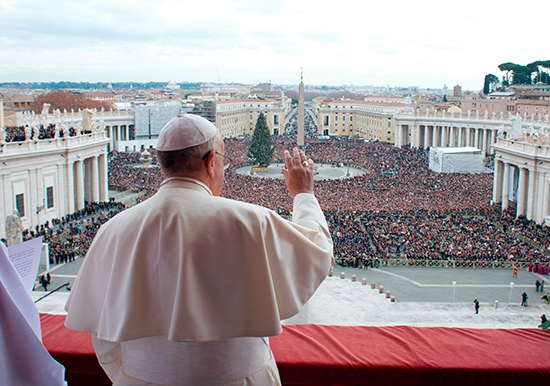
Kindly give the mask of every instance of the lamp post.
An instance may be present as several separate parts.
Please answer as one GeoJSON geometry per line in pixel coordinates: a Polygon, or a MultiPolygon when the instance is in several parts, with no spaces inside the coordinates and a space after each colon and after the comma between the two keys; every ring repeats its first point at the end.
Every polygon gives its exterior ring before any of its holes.
{"type": "Polygon", "coordinates": [[[455,302],[455,297],[456,287],[456,283],[457,285],[456,281],[454,281],[452,282],[453,286],[453,302],[455,302]]]}
{"type": "Polygon", "coordinates": [[[37,218],[38,226],[40,226],[40,212],[44,210],[46,205],[45,204],[45,199],[43,199],[43,201],[42,206],[37,206],[36,209],[37,218]]]}
{"type": "Polygon", "coordinates": [[[514,284],[514,282],[511,282],[510,285],[510,290],[509,303],[511,303],[512,295],[514,284]]]}
{"type": "Polygon", "coordinates": [[[148,131],[149,139],[151,139],[151,116],[152,114],[150,108],[148,111],[148,131]]]}

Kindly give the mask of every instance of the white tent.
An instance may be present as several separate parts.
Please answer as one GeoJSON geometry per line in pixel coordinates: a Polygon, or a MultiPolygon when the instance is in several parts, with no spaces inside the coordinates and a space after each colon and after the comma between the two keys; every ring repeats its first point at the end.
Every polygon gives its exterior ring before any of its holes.
{"type": "Polygon", "coordinates": [[[483,171],[483,160],[484,156],[481,150],[474,147],[447,147],[443,148],[437,147],[431,147],[429,151],[429,168],[434,171],[439,173],[443,172],[448,173],[479,173],[483,171]]]}

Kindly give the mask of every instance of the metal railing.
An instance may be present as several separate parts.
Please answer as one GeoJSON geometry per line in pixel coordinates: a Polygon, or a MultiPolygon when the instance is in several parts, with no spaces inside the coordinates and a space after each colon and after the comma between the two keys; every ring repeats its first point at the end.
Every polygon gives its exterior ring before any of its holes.
{"type": "Polygon", "coordinates": [[[389,258],[385,259],[378,259],[379,266],[396,267],[400,266],[411,267],[442,268],[454,268],[491,269],[512,269],[514,264],[516,264],[519,270],[527,270],[530,262],[521,261],[517,262],[510,261],[462,260],[430,260],[432,259],[419,260],[403,258],[389,258]]]}

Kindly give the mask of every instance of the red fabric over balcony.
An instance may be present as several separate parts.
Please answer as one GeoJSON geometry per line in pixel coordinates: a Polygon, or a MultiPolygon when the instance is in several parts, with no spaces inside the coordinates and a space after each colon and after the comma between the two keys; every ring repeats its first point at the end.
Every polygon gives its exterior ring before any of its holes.
{"type": "MultiPolygon", "coordinates": [[[[327,385],[496,385],[546,384],[550,378],[550,364],[547,354],[550,347],[550,332],[536,329],[477,329],[433,327],[425,328],[403,326],[389,327],[355,327],[307,325],[285,326],[283,334],[269,339],[278,364],[283,384],[288,386],[327,385]]],[[[66,367],[66,378],[70,385],[110,385],[96,359],[89,334],[75,332],[64,327],[65,316],[42,314],[41,318],[44,344],[52,356],[66,367]]]]}

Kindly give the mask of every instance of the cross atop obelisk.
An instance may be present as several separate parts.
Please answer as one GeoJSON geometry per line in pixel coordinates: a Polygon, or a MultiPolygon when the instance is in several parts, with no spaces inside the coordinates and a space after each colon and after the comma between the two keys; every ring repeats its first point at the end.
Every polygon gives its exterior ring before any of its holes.
{"type": "Polygon", "coordinates": [[[298,118],[297,141],[297,147],[304,147],[304,94],[303,71],[303,67],[301,67],[301,81],[299,85],[298,111],[298,118]]]}

